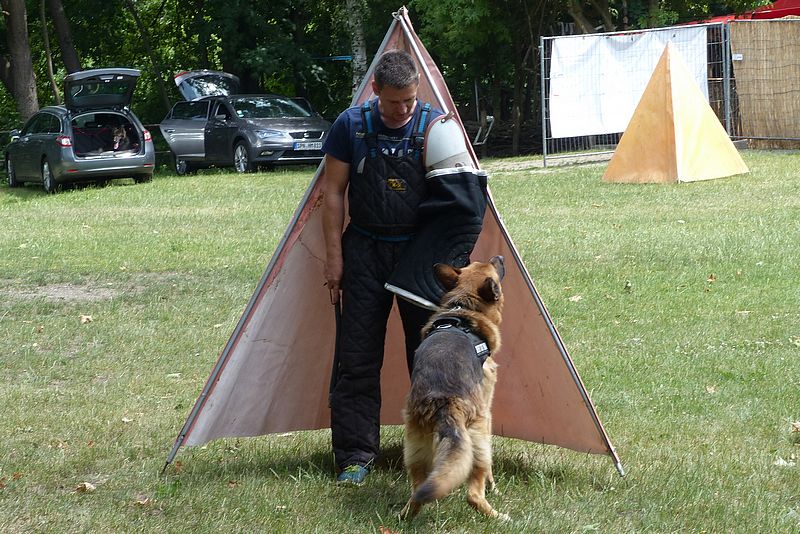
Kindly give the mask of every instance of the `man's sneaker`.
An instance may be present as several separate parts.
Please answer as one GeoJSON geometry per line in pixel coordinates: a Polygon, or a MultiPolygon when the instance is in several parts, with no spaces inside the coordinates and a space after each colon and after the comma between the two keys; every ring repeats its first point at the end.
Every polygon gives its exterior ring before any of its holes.
{"type": "Polygon", "coordinates": [[[369,472],[367,468],[360,465],[354,464],[346,467],[337,477],[337,483],[361,485],[364,481],[369,472]]]}

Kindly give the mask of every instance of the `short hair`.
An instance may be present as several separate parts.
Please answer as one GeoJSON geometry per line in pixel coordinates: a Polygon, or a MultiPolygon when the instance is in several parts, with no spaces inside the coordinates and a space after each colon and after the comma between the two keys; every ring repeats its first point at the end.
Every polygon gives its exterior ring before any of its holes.
{"type": "Polygon", "coordinates": [[[374,74],[374,79],[377,86],[381,88],[387,85],[396,88],[405,88],[419,83],[419,71],[413,58],[408,52],[398,49],[394,49],[386,52],[381,55],[376,66],[374,74]]]}

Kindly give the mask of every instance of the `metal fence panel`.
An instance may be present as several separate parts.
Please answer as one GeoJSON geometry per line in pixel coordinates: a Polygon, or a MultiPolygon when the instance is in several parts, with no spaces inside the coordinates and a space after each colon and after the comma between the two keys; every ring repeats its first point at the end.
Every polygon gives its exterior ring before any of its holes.
{"type": "MultiPolygon", "coordinates": [[[[550,97],[553,45],[556,40],[575,37],[543,37],[540,42],[541,73],[542,129],[544,166],[560,161],[577,162],[608,159],[613,152],[625,128],[617,132],[569,137],[555,137],[552,130],[550,97]]],[[[706,28],[707,66],[707,90],[710,104],[724,125],[733,123],[730,107],[726,104],[730,101],[725,96],[729,89],[727,39],[724,25],[720,23],[692,26],[706,28]]],[[[663,28],[629,32],[618,32],[594,35],[598,37],[618,37],[622,35],[642,35],[654,32],[663,32],[667,35],[686,28],[663,28]]],[[[599,77],[606,74],[599,57],[593,60],[589,58],[590,77],[597,77],[597,83],[591,85],[596,88],[602,85],[599,77]]],[[[660,58],[661,51],[653,51],[652,65],[660,58]]],[[[640,68],[632,57],[628,68],[632,70],[640,68]]],[[[590,98],[603,99],[603,94],[592,94],[590,98]]]]}

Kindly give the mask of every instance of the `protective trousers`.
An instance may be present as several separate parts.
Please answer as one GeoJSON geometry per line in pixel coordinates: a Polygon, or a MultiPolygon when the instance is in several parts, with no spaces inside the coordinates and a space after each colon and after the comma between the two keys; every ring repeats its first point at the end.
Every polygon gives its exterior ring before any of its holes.
{"type": "MultiPolygon", "coordinates": [[[[381,394],[380,387],[380,374],[383,362],[386,328],[395,295],[383,288],[408,242],[380,240],[360,233],[351,226],[343,234],[342,243],[344,266],[342,282],[342,316],[338,350],[338,376],[331,397],[331,417],[332,443],[336,464],[340,469],[352,464],[370,465],[379,454],[381,394]]],[[[420,341],[420,331],[429,318],[430,311],[398,299],[398,305],[405,335],[407,364],[410,373],[413,366],[413,355],[420,341]]]]}

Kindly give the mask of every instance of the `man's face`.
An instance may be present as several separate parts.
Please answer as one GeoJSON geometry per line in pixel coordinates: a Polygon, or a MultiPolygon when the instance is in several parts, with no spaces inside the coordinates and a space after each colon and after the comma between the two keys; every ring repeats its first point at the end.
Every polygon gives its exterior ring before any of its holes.
{"type": "Polygon", "coordinates": [[[418,84],[413,84],[404,88],[398,88],[386,85],[381,88],[373,82],[373,92],[378,96],[379,102],[379,109],[382,118],[387,127],[392,128],[397,128],[405,125],[412,116],[415,108],[418,84]]]}

